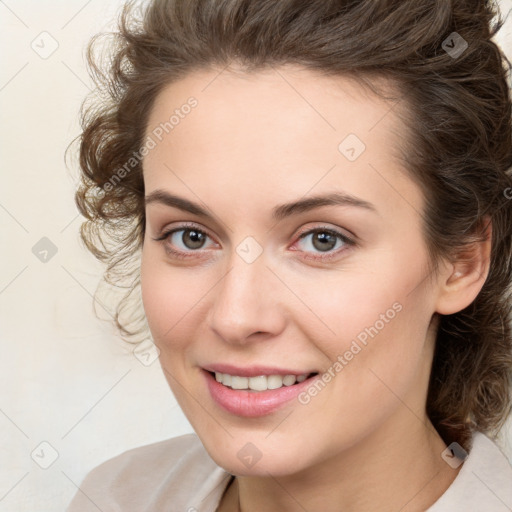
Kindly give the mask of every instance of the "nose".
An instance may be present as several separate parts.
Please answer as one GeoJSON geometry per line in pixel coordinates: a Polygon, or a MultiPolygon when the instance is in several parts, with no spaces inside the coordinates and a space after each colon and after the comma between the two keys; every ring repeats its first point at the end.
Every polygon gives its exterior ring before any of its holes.
{"type": "Polygon", "coordinates": [[[284,287],[274,273],[268,268],[263,254],[252,263],[248,263],[235,253],[230,261],[230,266],[226,274],[214,288],[213,302],[208,315],[209,327],[222,339],[226,342],[235,345],[242,345],[259,340],[263,341],[276,336],[284,329],[286,319],[280,299],[282,295],[277,288],[284,287]]]}

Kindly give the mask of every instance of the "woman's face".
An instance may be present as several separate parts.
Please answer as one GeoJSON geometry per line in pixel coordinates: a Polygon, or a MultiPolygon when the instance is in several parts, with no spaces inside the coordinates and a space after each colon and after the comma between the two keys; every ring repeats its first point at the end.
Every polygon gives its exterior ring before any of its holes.
{"type": "Polygon", "coordinates": [[[427,252],[422,230],[423,195],[396,156],[399,142],[407,135],[390,104],[373,96],[346,78],[327,78],[291,66],[252,74],[212,71],[196,72],[162,90],[151,112],[146,135],[155,142],[145,158],[146,230],[142,256],[142,291],[145,311],[167,380],[182,409],[215,462],[234,474],[284,475],[310,468],[369,439],[389,439],[422,427],[434,337],[430,322],[435,309],[438,285],[429,273],[427,252]],[[335,200],[319,203],[307,201],[323,195],[335,200]],[[166,194],[178,197],[180,202],[164,199],[166,194]]]}

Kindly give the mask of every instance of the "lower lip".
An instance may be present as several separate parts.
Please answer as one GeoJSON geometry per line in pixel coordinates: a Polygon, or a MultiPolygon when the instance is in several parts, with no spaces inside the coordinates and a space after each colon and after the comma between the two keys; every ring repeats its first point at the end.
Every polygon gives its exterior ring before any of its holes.
{"type": "Polygon", "coordinates": [[[277,410],[296,397],[316,379],[320,376],[315,375],[307,379],[302,382],[272,390],[261,391],[235,390],[224,385],[216,381],[215,377],[207,371],[203,370],[211,396],[216,403],[229,412],[236,415],[246,417],[257,417],[267,415],[277,410]]]}

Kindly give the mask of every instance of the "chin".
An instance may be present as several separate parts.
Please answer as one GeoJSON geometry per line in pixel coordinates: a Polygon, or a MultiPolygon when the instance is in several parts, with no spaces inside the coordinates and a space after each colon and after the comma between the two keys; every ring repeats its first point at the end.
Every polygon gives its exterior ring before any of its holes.
{"type": "Polygon", "coordinates": [[[272,460],[268,460],[260,459],[254,466],[249,467],[242,463],[237,459],[229,458],[222,455],[218,458],[213,460],[226,471],[236,476],[281,477],[288,476],[298,471],[292,458],[288,459],[279,457],[279,458],[272,457],[272,460]]]}
{"type": "Polygon", "coordinates": [[[257,434],[253,435],[250,434],[232,438],[228,437],[225,445],[211,438],[207,439],[201,437],[204,446],[215,463],[229,473],[239,476],[285,476],[295,473],[308,466],[308,461],[299,458],[297,447],[292,445],[288,446],[283,445],[283,440],[276,436],[273,442],[257,434]]]}

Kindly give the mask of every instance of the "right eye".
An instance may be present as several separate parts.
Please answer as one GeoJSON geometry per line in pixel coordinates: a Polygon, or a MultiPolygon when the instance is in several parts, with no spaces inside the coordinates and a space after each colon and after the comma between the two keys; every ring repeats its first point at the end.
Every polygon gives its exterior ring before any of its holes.
{"type": "Polygon", "coordinates": [[[180,258],[186,258],[193,257],[195,252],[197,252],[204,247],[205,241],[210,237],[206,232],[193,225],[190,225],[182,225],[165,231],[158,237],[154,240],[162,242],[167,253],[173,257],[180,258]]]}

